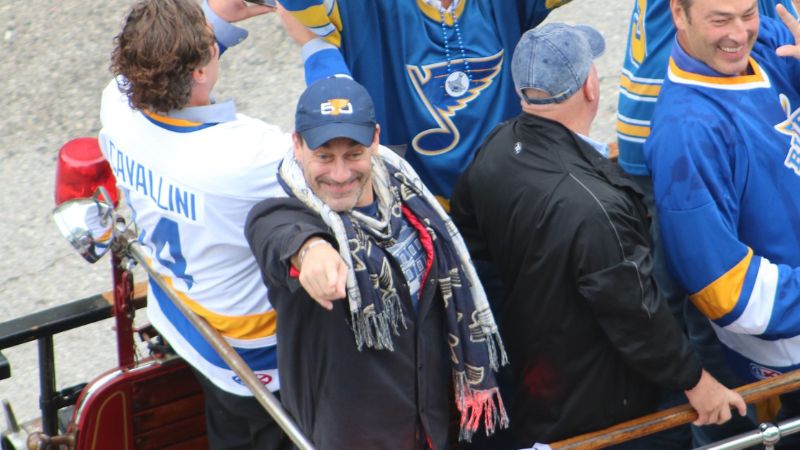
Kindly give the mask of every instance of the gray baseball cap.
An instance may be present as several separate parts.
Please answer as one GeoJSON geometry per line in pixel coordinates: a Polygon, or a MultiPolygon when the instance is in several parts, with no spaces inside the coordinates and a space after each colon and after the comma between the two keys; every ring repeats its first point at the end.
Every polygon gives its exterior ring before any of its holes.
{"type": "Polygon", "coordinates": [[[568,99],[582,87],[587,78],[591,68],[593,59],[601,55],[605,49],[605,40],[598,30],[588,25],[571,26],[563,23],[550,23],[542,25],[523,34],[515,49],[511,64],[512,75],[518,94],[530,104],[543,104],[560,103],[568,99]],[[530,98],[522,91],[529,88],[537,89],[548,93],[551,97],[541,98],[530,98]]]}

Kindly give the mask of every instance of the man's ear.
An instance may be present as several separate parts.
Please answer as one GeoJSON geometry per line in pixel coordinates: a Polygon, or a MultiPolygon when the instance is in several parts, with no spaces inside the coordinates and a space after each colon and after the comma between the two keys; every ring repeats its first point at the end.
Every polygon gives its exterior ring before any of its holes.
{"type": "Polygon", "coordinates": [[[673,22],[676,30],[685,30],[687,26],[688,22],[688,11],[685,10],[679,0],[670,0],[670,4],[669,4],[673,22]]]}
{"type": "Polygon", "coordinates": [[[206,83],[208,79],[206,68],[206,66],[202,66],[197,68],[192,72],[192,76],[194,84],[201,85],[206,83]]]}
{"type": "Polygon", "coordinates": [[[299,133],[295,131],[292,133],[293,149],[294,157],[298,162],[302,161],[303,141],[299,133]]]}
{"type": "Polygon", "coordinates": [[[373,141],[370,147],[372,154],[376,154],[377,152],[380,141],[380,125],[376,123],[373,137],[373,141]]]}
{"type": "Polygon", "coordinates": [[[588,75],[582,87],[582,91],[585,98],[587,102],[594,102],[598,100],[599,96],[599,83],[597,79],[597,73],[596,69],[593,64],[588,75]]]}

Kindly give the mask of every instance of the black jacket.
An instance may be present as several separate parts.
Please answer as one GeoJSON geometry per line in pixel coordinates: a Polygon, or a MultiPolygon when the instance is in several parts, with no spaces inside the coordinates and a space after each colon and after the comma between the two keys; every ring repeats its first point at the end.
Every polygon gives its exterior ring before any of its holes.
{"type": "MultiPolygon", "coordinates": [[[[335,301],[333,311],[326,311],[314,301],[290,274],[290,258],[310,236],[319,235],[335,245],[335,239],[321,218],[296,199],[283,198],[266,200],[256,205],[248,216],[246,234],[269,290],[269,297],[278,314],[278,362],[281,384],[281,400],[302,431],[321,449],[392,449],[416,449],[426,435],[435,450],[448,448],[448,428],[453,399],[443,303],[436,281],[435,264],[422,287],[418,314],[414,312],[405,282],[401,294],[408,329],[394,337],[395,351],[366,349],[357,351],[346,301],[335,301]]],[[[403,276],[401,269],[394,264],[394,276],[400,280],[403,276]]]]}
{"type": "Polygon", "coordinates": [[[525,113],[494,130],[456,186],[451,205],[452,214],[474,258],[495,261],[508,292],[508,299],[495,311],[509,356],[513,378],[511,395],[504,396],[510,404],[511,432],[520,445],[554,441],[601,428],[653,411],[657,404],[659,387],[684,390],[696,386],[702,369],[666,305],[660,299],[651,274],[647,215],[636,186],[621,171],[583,140],[558,123],[525,113]]]}

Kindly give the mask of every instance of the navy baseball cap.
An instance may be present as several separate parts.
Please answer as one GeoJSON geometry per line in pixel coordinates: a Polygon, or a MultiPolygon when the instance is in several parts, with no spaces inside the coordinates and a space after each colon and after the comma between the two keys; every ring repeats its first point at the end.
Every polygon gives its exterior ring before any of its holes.
{"type": "Polygon", "coordinates": [[[518,94],[530,104],[543,104],[560,103],[568,99],[582,87],[587,78],[591,68],[593,59],[601,55],[605,49],[605,41],[599,30],[587,25],[570,26],[562,23],[551,23],[542,25],[523,34],[515,49],[511,64],[512,75],[518,94]],[[524,89],[531,88],[546,92],[550,96],[545,98],[531,98],[525,95],[524,89]]]}
{"type": "Polygon", "coordinates": [[[303,138],[310,149],[316,149],[332,139],[342,137],[349,138],[365,146],[372,145],[376,122],[373,101],[365,88],[349,77],[332,77],[314,82],[301,95],[297,104],[295,119],[295,129],[303,138]]]}

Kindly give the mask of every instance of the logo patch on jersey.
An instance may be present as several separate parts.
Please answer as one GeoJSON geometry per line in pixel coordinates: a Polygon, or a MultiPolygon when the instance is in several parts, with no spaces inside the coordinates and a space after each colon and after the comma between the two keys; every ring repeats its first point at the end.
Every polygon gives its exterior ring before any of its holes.
{"type": "Polygon", "coordinates": [[[779,98],[782,108],[787,116],[786,120],[778,124],[773,127],[780,133],[790,136],[791,140],[790,147],[786,158],[784,164],[787,168],[792,169],[796,175],[800,176],[800,108],[792,109],[789,99],[784,94],[780,94],[779,98]]]}
{"type": "Polygon", "coordinates": [[[523,148],[521,143],[520,142],[516,142],[514,149],[515,154],[520,154],[523,148]]]}
{"type": "Polygon", "coordinates": [[[347,99],[331,99],[320,105],[321,114],[326,115],[337,116],[341,114],[353,114],[353,107],[351,102],[347,99]]]}
{"type": "Polygon", "coordinates": [[[764,379],[777,376],[782,374],[781,372],[762,366],[758,365],[754,363],[750,363],[750,371],[752,375],[758,379],[764,379]]]}
{"type": "Polygon", "coordinates": [[[427,155],[435,155],[448,152],[457,146],[460,140],[460,131],[453,121],[458,112],[479,96],[481,92],[490,86],[501,70],[505,51],[501,49],[497,54],[486,57],[451,60],[449,71],[447,61],[421,66],[406,66],[411,81],[418,95],[438,126],[421,132],[412,139],[412,146],[415,151],[427,155]],[[452,97],[446,93],[445,83],[449,75],[457,71],[471,74],[466,93],[458,97],[452,97]]]}
{"type": "MultiPolygon", "coordinates": [[[[256,373],[255,374],[258,379],[266,386],[270,384],[273,380],[273,378],[270,374],[266,373],[256,373]]],[[[245,385],[242,379],[238,375],[234,375],[232,378],[234,382],[235,382],[241,385],[245,385]]]]}

